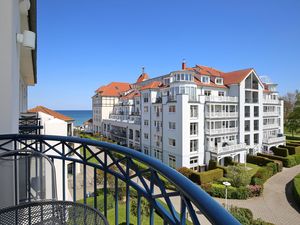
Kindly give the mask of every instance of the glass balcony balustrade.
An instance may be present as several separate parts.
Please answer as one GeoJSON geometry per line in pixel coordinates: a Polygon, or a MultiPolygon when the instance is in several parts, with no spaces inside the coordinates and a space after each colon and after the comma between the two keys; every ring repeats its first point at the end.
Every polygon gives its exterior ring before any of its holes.
{"type": "Polygon", "coordinates": [[[105,224],[107,218],[110,224],[169,224],[173,225],[186,224],[192,224],[199,225],[203,220],[207,220],[213,224],[240,224],[237,220],[198,186],[176,171],[158,160],[132,149],[109,143],[73,137],[11,134],[13,135],[0,135],[0,152],[10,153],[9,157],[13,159],[13,168],[14,173],[20,172],[22,163],[15,163],[15,159],[22,156],[14,155],[15,149],[25,153],[29,150],[32,155],[39,154],[43,156],[50,165],[55,166],[55,170],[43,168],[43,163],[36,163],[40,160],[30,160],[30,166],[26,164],[31,176],[26,176],[27,184],[25,190],[19,190],[20,176],[15,174],[15,187],[12,187],[14,194],[15,204],[0,210],[0,221],[10,221],[6,224],[19,224],[13,218],[29,218],[34,215],[38,222],[31,219],[31,224],[41,224],[41,219],[52,218],[65,223],[48,223],[52,224],[77,224],[91,224],[105,224]],[[148,205],[147,216],[145,216],[144,205],[148,205]],[[57,195],[46,195],[52,193],[56,189],[57,195]],[[46,183],[53,181],[56,176],[56,182],[46,183]],[[50,174],[44,172],[56,171],[50,174]],[[31,196],[38,196],[36,200],[31,196]],[[41,196],[50,196],[45,198],[41,196]]]}

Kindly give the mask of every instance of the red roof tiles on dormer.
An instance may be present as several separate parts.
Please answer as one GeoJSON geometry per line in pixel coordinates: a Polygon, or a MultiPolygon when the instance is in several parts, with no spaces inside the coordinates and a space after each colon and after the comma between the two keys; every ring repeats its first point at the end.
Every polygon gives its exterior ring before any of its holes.
{"type": "Polygon", "coordinates": [[[146,85],[141,87],[140,90],[153,89],[159,88],[162,84],[162,83],[158,81],[154,81],[146,85]]]}
{"type": "Polygon", "coordinates": [[[138,78],[136,82],[137,83],[139,83],[149,79],[149,75],[146,73],[142,73],[138,78]]]}
{"type": "Polygon", "coordinates": [[[140,94],[138,90],[132,90],[132,91],[125,95],[120,98],[123,99],[133,99],[135,97],[139,97],[140,95],[140,94]]]}
{"type": "Polygon", "coordinates": [[[113,82],[105,86],[102,86],[95,91],[100,94],[102,96],[110,96],[117,97],[121,95],[121,93],[126,91],[130,89],[130,85],[129,83],[117,82],[113,82]]]}

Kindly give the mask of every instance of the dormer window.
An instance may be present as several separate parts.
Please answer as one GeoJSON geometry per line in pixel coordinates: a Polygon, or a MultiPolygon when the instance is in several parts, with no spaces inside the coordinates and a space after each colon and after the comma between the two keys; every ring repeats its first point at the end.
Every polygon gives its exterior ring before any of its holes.
{"type": "Polygon", "coordinates": [[[202,76],[201,78],[201,82],[204,83],[210,83],[210,79],[209,76],[202,76]]]}
{"type": "Polygon", "coordinates": [[[215,79],[215,83],[219,85],[223,85],[223,78],[219,78],[219,77],[215,79]]]}

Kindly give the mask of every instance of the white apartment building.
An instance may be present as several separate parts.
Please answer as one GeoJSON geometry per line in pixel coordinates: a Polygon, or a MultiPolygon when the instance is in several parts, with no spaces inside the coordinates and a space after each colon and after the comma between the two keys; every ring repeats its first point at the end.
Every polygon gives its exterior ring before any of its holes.
{"type": "MultiPolygon", "coordinates": [[[[271,146],[284,144],[285,140],[283,133],[283,101],[279,100],[275,84],[270,83],[264,83],[252,68],[227,73],[205,66],[197,65],[189,69],[183,62],[181,70],[170,72],[169,74],[150,79],[146,73],[142,73],[136,82],[130,85],[126,90],[120,91],[119,96],[110,96],[115,98],[115,104],[106,109],[106,116],[99,119],[100,123],[98,131],[94,128],[94,132],[100,132],[105,136],[112,139],[125,146],[139,150],[162,161],[172,167],[176,168],[185,166],[197,170],[202,170],[208,163],[210,159],[214,159],[223,165],[225,156],[239,162],[245,162],[246,153],[254,154],[263,150],[268,151],[271,146]]],[[[101,105],[93,105],[93,111],[98,110],[101,105]]],[[[95,97],[102,98],[98,88],[95,97]]],[[[105,94],[105,98],[110,97],[105,94]]]]}

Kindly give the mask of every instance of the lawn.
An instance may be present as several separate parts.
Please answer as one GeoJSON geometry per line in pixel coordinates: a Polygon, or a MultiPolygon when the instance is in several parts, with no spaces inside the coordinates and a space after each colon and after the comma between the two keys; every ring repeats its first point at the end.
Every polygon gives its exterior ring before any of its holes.
{"type": "Polygon", "coordinates": [[[260,166],[250,163],[247,163],[246,166],[248,168],[252,168],[248,170],[249,175],[252,177],[257,171],[260,167],[260,166]]]}
{"type": "MultiPolygon", "coordinates": [[[[115,223],[115,207],[114,209],[115,202],[113,196],[109,194],[108,197],[108,206],[109,210],[107,211],[108,215],[107,219],[110,225],[114,225],[115,223]]],[[[118,212],[118,220],[119,224],[126,224],[126,206],[125,202],[121,201],[119,201],[118,212]]],[[[104,198],[103,195],[99,195],[97,198],[97,207],[102,213],[103,211],[104,198]]],[[[155,213],[154,216],[154,224],[157,225],[162,225],[163,221],[161,217],[155,213]]],[[[133,215],[130,212],[130,224],[134,224],[133,225],[137,224],[137,217],[133,215]]],[[[87,205],[93,207],[94,199],[93,197],[90,197],[86,199],[87,201],[87,205]]],[[[142,224],[144,225],[149,224],[149,217],[143,216],[143,219],[142,224]]],[[[191,221],[187,221],[187,225],[192,225],[191,221]]],[[[163,206],[166,206],[166,204],[159,200],[163,206]]],[[[79,200],[78,202],[83,203],[83,200],[79,200]]]]}

